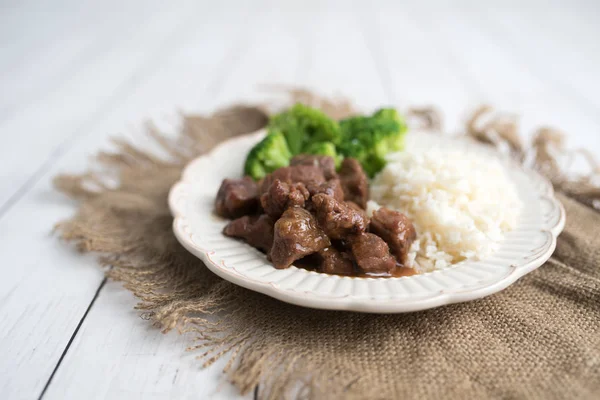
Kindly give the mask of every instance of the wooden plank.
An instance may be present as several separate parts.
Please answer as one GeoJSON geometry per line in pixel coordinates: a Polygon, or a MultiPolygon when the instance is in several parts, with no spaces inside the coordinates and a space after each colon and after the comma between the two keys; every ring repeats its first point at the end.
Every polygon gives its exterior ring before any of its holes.
{"type": "MultiPolygon", "coordinates": [[[[497,34],[490,27],[498,14],[486,7],[464,9],[444,8],[427,9],[415,7],[411,13],[415,20],[427,28],[436,41],[450,52],[450,56],[471,76],[481,94],[479,97],[471,97],[469,103],[462,105],[463,109],[483,101],[488,102],[504,110],[519,113],[523,132],[529,137],[535,128],[544,125],[554,126],[569,132],[569,143],[576,147],[583,146],[600,150],[600,135],[589,135],[600,130],[600,119],[589,113],[581,104],[566,96],[561,88],[551,79],[533,69],[528,62],[515,51],[512,42],[503,34],[497,34]]],[[[536,40],[528,35],[521,35],[520,41],[526,46],[535,46],[536,40]]],[[[574,48],[584,51],[585,47],[579,48],[577,43],[573,43],[574,48]]],[[[577,70],[573,69],[572,73],[576,74],[577,70]]]]}
{"type": "Polygon", "coordinates": [[[514,54],[520,58],[538,75],[544,78],[560,91],[565,98],[594,118],[600,111],[600,80],[597,73],[600,62],[600,44],[597,39],[600,35],[600,28],[597,23],[600,12],[599,3],[577,1],[568,3],[555,1],[550,1],[545,7],[536,9],[528,8],[518,12],[515,8],[504,7],[500,4],[493,5],[494,12],[497,16],[488,29],[506,40],[510,45],[514,54]]]}
{"type": "Polygon", "coordinates": [[[225,359],[206,369],[201,369],[195,353],[185,352],[192,338],[174,333],[163,334],[147,321],[141,319],[138,312],[132,309],[136,302],[132,294],[116,283],[110,281],[103,289],[73,342],[70,350],[45,394],[44,399],[104,398],[109,399],[168,399],[183,398],[214,399],[253,398],[252,392],[244,397],[239,396],[235,389],[225,381],[221,371],[225,364],[225,359]]]}
{"type": "Polygon", "coordinates": [[[362,31],[363,17],[355,3],[338,1],[321,3],[312,13],[299,5],[291,6],[286,11],[289,18],[297,24],[297,31],[302,39],[303,57],[296,73],[298,82],[321,93],[329,95],[342,95],[349,98],[361,109],[368,110],[393,102],[377,67],[378,60],[374,59],[370,44],[362,31]]]}
{"type": "MultiPolygon", "coordinates": [[[[18,190],[23,190],[31,185],[54,159],[74,143],[82,132],[86,131],[94,119],[101,118],[117,100],[148,76],[162,60],[160,52],[174,45],[173,32],[183,29],[180,24],[187,7],[173,7],[165,9],[159,9],[147,19],[141,19],[133,24],[134,29],[130,36],[123,39],[117,34],[109,34],[112,39],[112,47],[100,57],[94,58],[88,65],[84,62],[81,69],[63,77],[64,81],[53,90],[19,108],[5,120],[0,123],[0,130],[11,133],[11,140],[0,149],[3,171],[0,175],[0,210],[15,199],[10,198],[18,190]]],[[[129,31],[129,23],[123,23],[120,33],[126,35],[129,31]]],[[[108,19],[106,23],[97,27],[103,31],[111,25],[108,19]]],[[[108,46],[99,40],[95,45],[108,46]]],[[[101,37],[99,32],[91,37],[101,37]]]]}
{"type": "MultiPolygon", "coordinates": [[[[38,25],[24,24],[23,32],[12,33],[16,38],[33,36],[38,39],[38,43],[3,50],[0,56],[4,60],[1,64],[4,68],[0,69],[0,86],[5,94],[0,99],[0,121],[4,121],[23,111],[34,103],[42,102],[47,97],[52,95],[75,75],[82,73],[86,67],[107,56],[110,63],[110,51],[123,45],[145,23],[151,21],[152,16],[157,17],[165,11],[164,4],[149,0],[143,8],[134,2],[122,4],[118,13],[106,8],[103,2],[84,7],[74,3],[66,12],[43,13],[44,18],[40,22],[53,21],[51,29],[38,25]],[[27,51],[21,58],[15,50],[23,51],[27,51]],[[101,29],[109,22],[112,30],[101,29]]],[[[40,13],[39,9],[33,9],[32,14],[40,13]]]]}
{"type": "Polygon", "coordinates": [[[458,126],[466,105],[474,99],[478,101],[483,96],[472,78],[465,73],[461,65],[456,65],[447,50],[427,28],[410,14],[413,3],[400,8],[391,3],[386,3],[380,8],[364,7],[362,14],[365,31],[371,45],[375,52],[376,62],[384,69],[383,76],[395,103],[405,106],[410,105],[427,105],[432,104],[440,107],[444,112],[449,126],[452,130],[458,126]]]}
{"type": "MultiPolygon", "coordinates": [[[[0,11],[0,56],[3,60],[0,64],[0,71],[2,75],[19,72],[19,67],[29,60],[31,56],[39,52],[60,33],[73,27],[74,16],[84,15],[87,10],[93,11],[95,7],[71,0],[62,1],[62,5],[55,1],[53,5],[30,1],[21,1],[0,11]]],[[[6,7],[4,1],[1,6],[6,7]]]]}
{"type": "Polygon", "coordinates": [[[360,17],[352,5],[346,2],[331,2],[301,4],[287,3],[280,4],[271,23],[262,29],[248,35],[256,35],[253,47],[243,52],[243,58],[233,65],[227,82],[216,98],[219,103],[245,99],[259,101],[273,98],[271,91],[261,89],[265,86],[299,86],[314,90],[324,95],[334,96],[339,95],[351,98],[360,108],[369,109],[391,101],[384,90],[376,67],[359,27],[361,22],[360,17]]]}
{"type": "Polygon", "coordinates": [[[92,257],[83,257],[60,243],[50,233],[51,228],[60,218],[65,218],[72,213],[72,205],[53,192],[48,179],[39,184],[0,221],[0,250],[5,258],[1,266],[3,278],[0,283],[0,352],[3,356],[0,362],[0,392],[3,398],[35,398],[39,395],[75,329],[86,310],[103,278],[92,257]]]}
{"type": "Polygon", "coordinates": [[[195,355],[186,351],[191,338],[174,333],[162,334],[147,321],[141,319],[138,312],[133,310],[136,301],[132,294],[122,288],[119,283],[109,282],[102,291],[89,316],[84,322],[71,347],[74,352],[69,352],[43,399],[99,398],[114,399],[165,399],[184,398],[213,399],[252,398],[252,394],[241,398],[232,387],[224,381],[221,370],[224,366],[224,360],[207,369],[201,369],[195,355]]]}

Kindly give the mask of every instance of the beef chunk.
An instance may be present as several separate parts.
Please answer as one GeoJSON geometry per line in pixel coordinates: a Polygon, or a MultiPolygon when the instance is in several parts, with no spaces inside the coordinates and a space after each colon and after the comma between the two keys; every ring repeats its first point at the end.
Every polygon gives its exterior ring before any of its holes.
{"type": "Polygon", "coordinates": [[[312,165],[295,165],[297,166],[284,167],[280,168],[269,174],[263,179],[260,188],[260,193],[262,194],[266,192],[274,181],[277,179],[288,184],[300,182],[306,185],[310,184],[314,184],[318,185],[326,181],[321,169],[312,165]]]}
{"type": "Polygon", "coordinates": [[[357,204],[352,201],[345,201],[345,204],[349,207],[361,214],[361,215],[367,222],[367,226],[369,225],[369,221],[370,222],[368,217],[366,211],[357,204]]]}
{"type": "Polygon", "coordinates": [[[306,165],[318,167],[323,171],[324,177],[328,180],[337,177],[335,166],[335,162],[333,158],[329,156],[319,155],[304,154],[300,154],[293,157],[290,162],[290,166],[301,165],[306,165]]]}
{"type": "Polygon", "coordinates": [[[305,203],[309,198],[309,192],[303,183],[293,183],[291,184],[275,179],[267,191],[261,197],[261,205],[265,212],[270,216],[275,219],[279,218],[287,208],[296,206],[300,207],[304,207],[305,203]]]}
{"type": "Polygon", "coordinates": [[[338,178],[335,178],[323,183],[319,185],[313,184],[309,184],[307,187],[310,194],[312,196],[319,194],[324,194],[328,195],[332,197],[336,200],[340,202],[344,200],[344,194],[341,182],[338,178]]]}
{"type": "Polygon", "coordinates": [[[322,260],[320,265],[317,271],[324,273],[342,275],[355,275],[354,265],[351,254],[346,252],[342,252],[333,247],[328,247],[318,252],[322,260]]]}
{"type": "Polygon", "coordinates": [[[236,218],[253,212],[257,209],[259,202],[258,191],[258,187],[255,181],[250,177],[247,176],[241,179],[224,179],[219,189],[215,202],[216,213],[222,217],[231,218],[236,218]]]}
{"type": "Polygon", "coordinates": [[[352,201],[359,205],[361,208],[365,209],[369,194],[368,179],[361,165],[356,159],[350,158],[345,158],[340,169],[339,174],[344,192],[345,200],[348,201],[352,201]]]}
{"type": "Polygon", "coordinates": [[[408,252],[412,244],[416,238],[416,231],[411,221],[402,213],[382,207],[373,213],[370,228],[371,232],[381,237],[389,246],[399,263],[406,265],[408,252]]]}
{"type": "Polygon", "coordinates": [[[223,233],[224,235],[242,239],[252,246],[267,253],[271,249],[273,242],[273,238],[274,220],[267,215],[264,214],[259,216],[244,216],[232,221],[224,228],[223,233]]]}
{"type": "Polygon", "coordinates": [[[396,268],[396,261],[391,255],[388,246],[383,239],[371,233],[363,233],[354,237],[350,240],[352,252],[358,265],[365,273],[378,274],[389,274],[396,268]]]}
{"type": "Polygon", "coordinates": [[[325,194],[318,194],[312,197],[313,204],[316,211],[317,219],[320,226],[331,239],[344,239],[350,235],[357,234],[365,231],[367,227],[367,220],[358,212],[343,202],[339,202],[332,197],[325,194]]]}
{"type": "Polygon", "coordinates": [[[305,209],[298,207],[293,207],[286,210],[281,217],[275,224],[274,231],[274,241],[269,256],[276,269],[288,268],[295,261],[310,254],[315,253],[327,247],[331,244],[329,239],[318,225],[313,215],[305,209]]]}

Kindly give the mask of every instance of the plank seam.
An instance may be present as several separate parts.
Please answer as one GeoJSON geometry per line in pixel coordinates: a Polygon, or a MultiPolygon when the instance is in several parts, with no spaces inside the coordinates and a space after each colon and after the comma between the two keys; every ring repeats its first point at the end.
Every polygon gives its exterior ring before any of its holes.
{"type": "Polygon", "coordinates": [[[80,329],[83,323],[97,299],[102,289],[105,285],[108,279],[105,277],[97,289],[93,298],[87,308],[70,338],[57,363],[44,387],[38,399],[39,400],[43,398],[53,379],[60,366],[72,344],[80,329]]]}

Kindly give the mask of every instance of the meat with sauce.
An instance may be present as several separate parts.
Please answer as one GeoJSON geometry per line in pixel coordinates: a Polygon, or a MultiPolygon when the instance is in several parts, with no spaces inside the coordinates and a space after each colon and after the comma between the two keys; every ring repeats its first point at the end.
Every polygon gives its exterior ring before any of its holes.
{"type": "Polygon", "coordinates": [[[408,253],[412,244],[416,238],[416,231],[411,221],[403,214],[397,211],[382,207],[373,213],[370,226],[370,231],[379,236],[387,243],[400,264],[407,265],[408,257],[408,253]]]}
{"type": "Polygon", "coordinates": [[[351,235],[358,234],[365,231],[367,227],[367,220],[363,215],[344,202],[340,202],[336,200],[331,196],[324,194],[318,194],[312,197],[312,201],[316,212],[317,220],[320,226],[331,239],[344,239],[351,235]]]}
{"type": "Polygon", "coordinates": [[[352,201],[345,201],[345,204],[349,207],[353,209],[359,213],[365,220],[368,227],[370,220],[365,210],[365,209],[362,208],[357,204],[352,201]]]}
{"type": "Polygon", "coordinates": [[[299,155],[293,158],[290,166],[277,169],[257,184],[249,177],[238,179],[225,179],[219,189],[215,203],[216,213],[227,218],[236,218],[223,229],[223,235],[240,239],[266,253],[276,269],[287,268],[294,263],[301,267],[329,274],[357,276],[364,274],[371,276],[402,276],[415,272],[409,268],[399,268],[408,263],[408,252],[416,237],[415,228],[409,219],[401,213],[383,207],[376,211],[371,219],[367,217],[365,209],[369,193],[367,176],[357,160],[348,158],[343,161],[340,171],[336,175],[334,159],[326,156],[299,155]]]}
{"type": "Polygon", "coordinates": [[[344,201],[344,192],[342,187],[341,182],[338,178],[334,178],[327,181],[318,185],[314,184],[308,184],[307,188],[311,196],[314,196],[318,194],[324,194],[328,195],[332,197],[339,202],[344,201]]]}
{"type": "Polygon", "coordinates": [[[260,194],[267,192],[272,183],[277,179],[288,184],[301,182],[306,185],[310,184],[319,185],[326,181],[323,172],[321,168],[313,165],[294,165],[296,166],[283,167],[276,170],[266,176],[262,181],[260,187],[260,194]]]}
{"type": "Polygon", "coordinates": [[[319,227],[315,218],[309,211],[300,207],[293,207],[286,210],[281,217],[275,224],[274,229],[274,238],[273,245],[269,254],[271,260],[275,267],[279,269],[287,268],[295,261],[308,255],[318,252],[331,245],[330,240],[323,230],[319,227]]]}
{"type": "Polygon", "coordinates": [[[269,188],[261,197],[261,205],[266,214],[275,219],[279,218],[287,208],[294,207],[304,207],[305,203],[309,198],[310,194],[309,192],[303,183],[288,183],[275,179],[269,188]]]}
{"type": "Polygon", "coordinates": [[[321,258],[321,262],[318,269],[319,272],[330,274],[345,275],[353,275],[356,273],[352,256],[351,254],[344,251],[340,251],[332,246],[324,249],[319,252],[321,258]]]}
{"type": "Polygon", "coordinates": [[[396,266],[396,261],[390,253],[389,248],[385,241],[375,234],[369,233],[363,233],[353,237],[350,241],[352,253],[355,259],[357,264],[365,273],[377,275],[388,274],[392,273],[396,266]]]}
{"type": "Polygon", "coordinates": [[[365,210],[369,194],[368,178],[359,162],[355,159],[351,158],[345,158],[341,165],[339,175],[343,188],[345,200],[354,202],[365,210]]]}
{"type": "Polygon", "coordinates": [[[251,178],[247,176],[241,179],[224,179],[220,187],[215,202],[215,209],[217,214],[226,218],[237,218],[247,214],[251,214],[258,208],[259,200],[257,183],[251,178]]]}
{"type": "Polygon", "coordinates": [[[263,214],[259,216],[249,216],[247,215],[234,220],[224,227],[223,233],[227,236],[242,239],[252,246],[266,253],[268,253],[272,247],[274,235],[274,220],[267,215],[263,214]]]}
{"type": "Polygon", "coordinates": [[[293,157],[290,162],[290,166],[300,165],[304,165],[313,166],[317,167],[321,169],[324,175],[325,179],[329,180],[337,177],[335,162],[333,158],[329,156],[319,155],[304,154],[300,154],[293,157]]]}

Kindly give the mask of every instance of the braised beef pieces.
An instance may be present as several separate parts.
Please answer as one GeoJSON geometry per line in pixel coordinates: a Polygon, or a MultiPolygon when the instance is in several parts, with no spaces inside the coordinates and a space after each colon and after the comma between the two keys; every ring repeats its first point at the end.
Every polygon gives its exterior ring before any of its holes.
{"type": "Polygon", "coordinates": [[[339,202],[329,195],[323,194],[318,194],[312,197],[312,201],[316,212],[318,223],[328,236],[332,239],[344,239],[352,235],[358,234],[365,231],[367,227],[367,222],[363,215],[343,202],[339,202]]]}
{"type": "Polygon", "coordinates": [[[341,182],[338,178],[334,178],[327,181],[319,185],[313,184],[308,184],[307,188],[311,196],[319,194],[325,194],[331,196],[335,199],[340,202],[344,200],[344,192],[342,187],[341,182]]]}
{"type": "Polygon", "coordinates": [[[295,261],[310,254],[315,253],[331,245],[330,240],[325,233],[318,225],[314,216],[308,210],[298,207],[293,207],[286,210],[281,217],[275,224],[274,229],[274,241],[269,255],[272,262],[276,268],[281,269],[289,267],[295,261]]]}
{"type": "Polygon", "coordinates": [[[321,257],[321,262],[317,271],[324,273],[342,275],[354,275],[355,273],[354,265],[352,255],[346,252],[340,251],[333,247],[328,247],[318,252],[321,257]]]}
{"type": "Polygon", "coordinates": [[[329,156],[304,154],[300,154],[293,157],[290,162],[290,166],[300,165],[304,165],[313,166],[317,167],[321,169],[324,175],[325,179],[329,180],[337,177],[335,166],[335,162],[333,158],[329,156]]]}
{"type": "Polygon", "coordinates": [[[242,239],[252,246],[268,253],[272,247],[273,241],[274,220],[267,215],[264,214],[259,216],[249,216],[247,215],[232,221],[224,227],[223,234],[228,236],[242,239]]]}
{"type": "Polygon", "coordinates": [[[345,201],[345,204],[356,211],[361,214],[361,215],[365,220],[367,224],[368,226],[370,221],[368,217],[366,211],[357,204],[352,201],[345,201]]]}
{"type": "Polygon", "coordinates": [[[416,231],[411,221],[402,213],[382,207],[373,213],[370,226],[370,231],[379,236],[388,244],[392,252],[396,257],[399,263],[406,265],[408,253],[412,244],[416,238],[416,231]]]}
{"type": "Polygon", "coordinates": [[[275,219],[279,218],[287,208],[298,206],[299,207],[304,207],[305,203],[309,198],[309,192],[303,183],[288,183],[275,179],[269,188],[261,197],[261,205],[266,214],[275,219]]]}
{"type": "Polygon", "coordinates": [[[223,233],[228,236],[239,238],[265,252],[277,269],[287,268],[293,263],[309,269],[314,268],[320,272],[339,275],[402,276],[398,271],[411,269],[398,267],[407,263],[407,254],[416,236],[414,227],[408,218],[402,214],[385,208],[377,210],[370,221],[365,212],[368,195],[368,179],[359,162],[350,158],[345,159],[337,175],[332,157],[308,155],[300,155],[293,158],[289,167],[280,168],[268,175],[257,185],[250,177],[224,180],[219,190],[215,204],[217,213],[222,216],[235,219],[224,228],[223,233]],[[257,215],[258,210],[265,211],[261,216],[257,215]]]}
{"type": "Polygon", "coordinates": [[[363,233],[353,237],[350,241],[352,253],[358,265],[365,273],[372,274],[391,274],[396,267],[396,261],[390,253],[389,248],[385,241],[375,234],[369,233],[363,233]]]}
{"type": "Polygon", "coordinates": [[[258,187],[255,181],[249,177],[245,177],[241,179],[224,179],[220,187],[215,202],[215,208],[218,215],[227,218],[235,218],[252,213],[257,209],[259,203],[258,192],[258,187]]]}
{"type": "Polygon", "coordinates": [[[354,202],[364,209],[365,209],[369,193],[368,178],[359,162],[355,159],[351,158],[345,158],[341,165],[339,176],[343,186],[345,200],[354,202]]]}
{"type": "Polygon", "coordinates": [[[314,184],[318,185],[326,181],[322,169],[312,165],[294,165],[296,166],[283,167],[276,170],[264,178],[260,186],[260,194],[265,193],[276,179],[289,184],[300,182],[306,185],[309,184],[314,184]]]}

